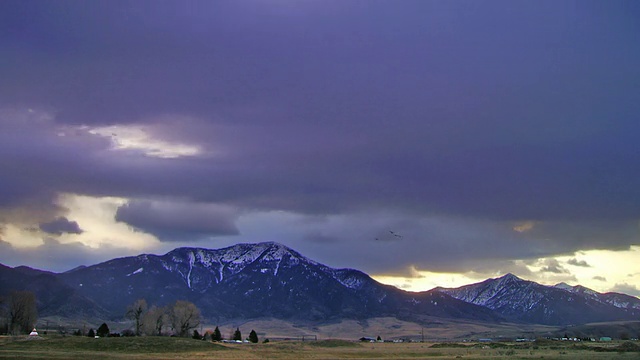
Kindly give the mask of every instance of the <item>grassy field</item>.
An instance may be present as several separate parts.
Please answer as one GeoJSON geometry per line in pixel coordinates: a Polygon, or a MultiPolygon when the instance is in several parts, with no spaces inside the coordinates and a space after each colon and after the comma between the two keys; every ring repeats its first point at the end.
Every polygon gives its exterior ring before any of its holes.
{"type": "Polygon", "coordinates": [[[53,336],[38,340],[27,340],[25,336],[16,338],[6,337],[0,338],[0,358],[57,359],[81,359],[98,358],[123,359],[320,359],[516,359],[640,359],[640,344],[625,342],[579,344],[547,341],[534,343],[489,343],[485,344],[453,343],[359,343],[342,340],[323,340],[315,342],[296,342],[288,341],[253,344],[220,344],[197,340],[165,337],[114,338],[62,337],[53,336]]]}
{"type": "MultiPolygon", "coordinates": [[[[319,339],[335,339],[356,340],[362,337],[375,337],[380,336],[384,339],[406,339],[419,340],[423,338],[427,341],[467,340],[482,338],[491,338],[495,339],[524,337],[533,338],[552,336],[560,331],[559,327],[502,323],[487,323],[429,317],[422,317],[422,325],[415,322],[405,321],[392,317],[380,317],[363,320],[343,319],[339,321],[321,322],[293,322],[277,319],[268,318],[249,320],[230,320],[220,323],[203,324],[199,332],[211,331],[218,325],[223,336],[227,338],[231,337],[236,328],[240,328],[245,336],[252,329],[256,330],[260,339],[269,338],[285,338],[300,339],[306,337],[315,336],[319,339]]],[[[61,322],[59,318],[42,318],[35,327],[40,331],[47,328],[52,329],[65,328],[69,334],[77,329],[82,330],[86,333],[90,328],[96,329],[104,321],[98,320],[93,323],[69,320],[61,322]]],[[[110,321],[108,325],[112,332],[120,332],[126,329],[132,329],[132,322],[116,322],[110,321]]],[[[605,336],[616,335],[619,332],[607,332],[605,336]]],[[[562,328],[560,334],[571,331],[562,328]]]]}
{"type": "MultiPolygon", "coordinates": [[[[471,340],[485,338],[502,339],[560,337],[566,334],[572,337],[589,337],[598,338],[604,336],[615,338],[637,338],[640,333],[640,321],[598,323],[567,327],[505,323],[486,323],[424,316],[419,323],[401,320],[393,317],[380,317],[363,320],[343,319],[339,321],[319,322],[292,322],[278,319],[268,318],[249,320],[227,320],[223,322],[203,323],[198,332],[212,331],[218,325],[223,337],[230,338],[237,327],[246,335],[254,328],[260,339],[268,338],[273,339],[301,339],[315,336],[319,339],[335,339],[356,340],[362,337],[374,337],[381,336],[384,340],[397,339],[425,340],[434,342],[471,340]]],[[[36,327],[42,334],[44,329],[52,329],[52,333],[64,329],[69,334],[78,329],[87,332],[90,328],[97,329],[103,320],[88,322],[83,319],[62,319],[54,317],[40,319],[36,327]]],[[[111,321],[107,323],[112,332],[121,332],[134,326],[131,321],[111,321]]]]}

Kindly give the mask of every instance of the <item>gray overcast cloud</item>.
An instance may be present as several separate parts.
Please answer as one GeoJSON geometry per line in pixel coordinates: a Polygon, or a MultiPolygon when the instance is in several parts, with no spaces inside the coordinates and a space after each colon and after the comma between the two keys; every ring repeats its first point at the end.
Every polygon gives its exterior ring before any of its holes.
{"type": "MultiPolygon", "coordinates": [[[[191,1],[90,1],[7,1],[0,2],[0,221],[4,248],[11,229],[37,227],[50,235],[89,231],[82,222],[71,218],[57,199],[62,194],[129,199],[116,212],[113,219],[172,244],[213,247],[243,241],[278,240],[321,262],[379,272],[398,272],[410,266],[433,271],[467,271],[486,267],[486,262],[536,258],[593,249],[624,250],[637,243],[640,214],[640,154],[637,149],[640,108],[640,5],[632,1],[539,1],[523,2],[501,1],[191,1]],[[403,238],[379,239],[392,230],[403,238]]],[[[62,259],[28,265],[62,267],[62,259]]],[[[80,254],[95,253],[78,245],[66,245],[80,254]]],[[[64,245],[50,239],[40,249],[64,245]]],[[[548,271],[564,269],[558,264],[548,264],[548,271]]],[[[574,259],[571,269],[587,265],[574,259]]]]}

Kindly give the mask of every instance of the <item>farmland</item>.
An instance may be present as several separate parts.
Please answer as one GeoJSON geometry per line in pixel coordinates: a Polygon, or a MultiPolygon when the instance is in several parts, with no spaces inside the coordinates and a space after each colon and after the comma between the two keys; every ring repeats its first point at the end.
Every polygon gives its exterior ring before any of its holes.
{"type": "Polygon", "coordinates": [[[62,337],[57,334],[36,340],[25,337],[0,337],[0,358],[57,359],[105,358],[120,359],[203,359],[207,358],[226,359],[333,359],[337,358],[352,359],[498,359],[585,359],[608,359],[614,357],[618,359],[637,359],[640,354],[640,345],[636,342],[586,343],[563,342],[544,340],[528,343],[365,343],[340,340],[325,340],[304,342],[296,341],[277,341],[255,344],[214,343],[206,341],[171,337],[142,337],[114,338],[62,337]]]}

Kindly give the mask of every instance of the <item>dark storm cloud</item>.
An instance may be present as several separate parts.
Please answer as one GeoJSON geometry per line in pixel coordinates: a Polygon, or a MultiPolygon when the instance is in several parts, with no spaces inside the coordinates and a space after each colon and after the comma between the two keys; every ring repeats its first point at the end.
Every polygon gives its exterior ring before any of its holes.
{"type": "Polygon", "coordinates": [[[241,211],[283,211],[314,216],[347,215],[378,211],[379,217],[361,223],[365,236],[353,238],[349,222],[299,232],[300,238],[341,244],[344,251],[365,251],[380,261],[356,260],[374,269],[390,268],[404,261],[446,269],[479,267],[478,259],[534,258],[589,248],[624,249],[638,241],[637,220],[640,216],[640,159],[637,152],[640,106],[640,48],[636,44],[638,5],[631,2],[466,2],[301,2],[126,2],[95,1],[91,3],[3,1],[0,5],[0,105],[4,109],[0,116],[0,207],[12,208],[26,202],[52,204],[58,192],[140,199],[179,199],[180,204],[208,203],[226,210],[172,208],[167,202],[134,201],[119,210],[117,219],[167,240],[239,233],[234,222],[241,211]],[[164,141],[200,146],[202,155],[159,160],[135,151],[109,151],[110,140],[77,128],[125,124],[147,126],[151,135],[164,141]],[[521,234],[511,231],[510,222],[535,220],[533,229],[521,234]],[[402,240],[368,244],[390,230],[402,235],[402,240]],[[384,216],[395,211],[401,212],[404,222],[384,216]]]}
{"type": "MultiPolygon", "coordinates": [[[[422,270],[441,272],[474,272],[491,274],[513,272],[521,275],[530,273],[523,264],[515,263],[511,259],[529,259],[534,267],[538,259],[555,255],[571,253],[583,248],[581,244],[560,238],[536,237],[514,231],[511,223],[440,216],[416,216],[410,213],[380,211],[327,216],[306,216],[276,213],[264,214],[245,214],[237,221],[244,240],[255,241],[273,240],[281,242],[311,257],[334,267],[352,267],[374,274],[405,274],[422,270]],[[381,235],[392,237],[388,229],[397,229],[393,232],[403,235],[401,240],[380,240],[381,235]]],[[[606,239],[602,239],[601,244],[606,247],[606,239]]]]}
{"type": "Polygon", "coordinates": [[[76,234],[80,234],[84,231],[80,227],[76,221],[70,221],[64,217],[60,217],[50,222],[40,224],[39,226],[40,230],[50,234],[60,235],[64,233],[76,234]]]}
{"type": "Polygon", "coordinates": [[[567,261],[567,264],[580,267],[592,267],[584,260],[577,260],[576,258],[572,258],[567,261]]]}
{"type": "Polygon", "coordinates": [[[21,265],[26,265],[39,269],[60,272],[66,271],[81,265],[91,265],[117,257],[137,254],[129,249],[117,248],[108,246],[97,249],[91,248],[80,243],[71,243],[63,244],[54,239],[45,238],[42,245],[32,248],[26,248],[14,247],[9,243],[0,239],[0,263],[13,267],[21,265]]]}
{"type": "Polygon", "coordinates": [[[613,288],[609,291],[614,292],[621,293],[630,295],[635,296],[640,296],[640,289],[639,289],[634,285],[629,284],[625,283],[616,283],[613,288]]]}
{"type": "Polygon", "coordinates": [[[199,238],[226,235],[238,235],[238,230],[234,222],[237,216],[231,208],[207,204],[154,201],[132,201],[118,209],[115,217],[116,221],[124,222],[138,229],[156,235],[160,240],[169,241],[199,240],[199,238]]]}
{"type": "MultiPolygon", "coordinates": [[[[481,5],[472,2],[446,3],[409,2],[390,8],[383,3],[367,4],[334,2],[288,5],[277,3],[194,3],[192,8],[173,1],[159,7],[147,2],[97,2],[90,4],[5,2],[3,6],[7,22],[3,36],[8,42],[1,90],[3,101],[13,104],[35,103],[56,108],[58,121],[93,123],[135,122],[165,113],[192,114],[232,125],[247,124],[228,146],[238,152],[232,173],[219,174],[233,182],[192,195],[211,199],[229,197],[252,206],[308,211],[333,212],[354,207],[395,206],[458,214],[538,219],[553,218],[634,217],[640,213],[640,188],[628,183],[640,174],[633,135],[640,130],[634,115],[639,113],[636,60],[640,60],[640,50],[629,43],[635,25],[632,5],[615,4],[603,9],[590,1],[575,7],[546,1],[536,5],[495,2],[481,5]]],[[[218,175],[218,171],[195,164],[185,170],[192,175],[218,175]]],[[[154,192],[171,192],[186,179],[178,176],[154,192]]],[[[126,187],[136,187],[141,175],[130,174],[119,181],[126,187]]]]}
{"type": "MultiPolygon", "coordinates": [[[[572,254],[585,248],[614,249],[618,247],[628,249],[629,245],[636,242],[637,236],[624,237],[628,230],[632,235],[637,223],[601,225],[601,232],[583,238],[584,232],[578,232],[576,236],[569,236],[578,225],[574,223],[555,223],[541,230],[534,225],[533,229],[523,232],[513,230],[514,224],[509,222],[446,216],[416,216],[410,213],[388,212],[367,212],[329,217],[311,217],[297,221],[286,221],[274,216],[258,221],[253,220],[262,231],[251,231],[241,222],[242,234],[256,241],[264,238],[284,242],[305,254],[311,254],[320,260],[337,267],[353,267],[375,274],[407,274],[411,265],[417,270],[444,272],[472,272],[490,274],[512,272],[522,275],[531,274],[525,265],[544,268],[548,274],[569,274],[569,270],[553,259],[547,259],[545,263],[539,264],[537,259],[572,254]],[[402,235],[402,240],[392,241],[380,240],[380,234],[391,236],[389,228],[402,235]],[[264,223],[271,223],[275,230],[265,229],[264,223]],[[529,263],[513,263],[513,259],[525,260],[529,263]],[[319,241],[326,243],[326,247],[319,247],[319,241]],[[309,218],[316,219],[314,224],[309,218]]],[[[589,265],[578,260],[577,265],[589,265]]]]}
{"type": "Polygon", "coordinates": [[[564,274],[569,272],[555,259],[546,259],[544,266],[542,267],[540,271],[544,273],[564,274]]]}
{"type": "Polygon", "coordinates": [[[77,129],[66,128],[57,124],[50,112],[25,108],[0,108],[0,160],[2,164],[2,176],[0,176],[0,208],[5,208],[4,213],[11,213],[10,218],[32,216],[38,222],[50,221],[56,214],[63,215],[64,210],[54,203],[59,192],[80,192],[100,188],[102,181],[93,184],[92,177],[99,172],[101,151],[109,147],[107,142],[77,129]]]}

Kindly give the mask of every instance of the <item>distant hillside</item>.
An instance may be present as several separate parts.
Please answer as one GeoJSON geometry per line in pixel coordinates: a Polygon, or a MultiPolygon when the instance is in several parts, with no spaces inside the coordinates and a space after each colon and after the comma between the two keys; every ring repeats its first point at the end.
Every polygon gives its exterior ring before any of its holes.
{"type": "Polygon", "coordinates": [[[0,296],[7,296],[12,290],[29,291],[33,292],[36,296],[39,317],[52,316],[99,318],[106,318],[109,314],[107,311],[90,298],[84,296],[60,279],[58,274],[37,270],[22,266],[21,267],[11,268],[0,264],[0,296]]]}
{"type": "Polygon", "coordinates": [[[501,277],[453,289],[441,288],[436,289],[463,301],[489,308],[514,321],[552,325],[582,324],[592,322],[597,322],[621,320],[636,320],[640,314],[640,300],[627,295],[614,293],[602,294],[579,286],[573,287],[561,284],[554,286],[547,286],[524,280],[510,274],[501,277]]]}
{"type": "Polygon", "coordinates": [[[391,316],[410,317],[422,315],[462,318],[486,321],[501,321],[501,317],[488,309],[461,301],[439,292],[410,293],[377,282],[362,272],[351,269],[333,269],[309,259],[288,247],[275,243],[241,244],[218,250],[195,248],[179,248],[161,256],[143,255],[118,259],[60,274],[59,279],[79,293],[94,300],[116,317],[124,314],[127,305],[139,298],[145,298],[149,303],[163,305],[179,299],[186,299],[198,305],[206,317],[213,319],[274,317],[284,319],[299,319],[319,321],[346,318],[365,318],[379,316],[391,316]]]}
{"type": "Polygon", "coordinates": [[[366,274],[355,269],[334,269],[314,261],[281,244],[269,242],[254,244],[239,244],[222,249],[178,248],[164,255],[143,255],[121,258],[56,274],[24,267],[11,268],[0,265],[0,295],[5,295],[12,289],[33,291],[37,295],[40,316],[91,317],[117,320],[124,317],[126,307],[142,297],[151,305],[165,305],[178,300],[188,300],[196,304],[208,320],[217,322],[232,319],[249,319],[270,318],[297,321],[327,322],[348,319],[363,320],[371,318],[388,317],[426,324],[436,318],[498,324],[506,321],[527,324],[568,325],[600,321],[637,320],[640,313],[639,299],[622,294],[599,294],[586,288],[561,285],[551,287],[520,279],[510,274],[503,277],[453,289],[440,288],[424,292],[414,293],[378,283],[366,274]]]}

